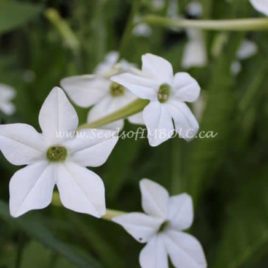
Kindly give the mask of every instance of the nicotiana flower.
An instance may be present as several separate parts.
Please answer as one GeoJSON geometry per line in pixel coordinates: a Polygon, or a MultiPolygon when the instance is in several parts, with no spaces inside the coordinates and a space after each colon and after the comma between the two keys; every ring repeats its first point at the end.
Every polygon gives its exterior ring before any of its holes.
{"type": "Polygon", "coordinates": [[[17,171],[12,177],[10,183],[10,211],[12,216],[17,217],[31,210],[45,208],[51,201],[55,185],[57,186],[62,204],[66,207],[77,212],[86,213],[98,217],[102,216],[105,212],[105,198],[103,182],[99,176],[86,168],[87,166],[96,167],[102,165],[107,159],[114,147],[118,139],[114,132],[110,130],[105,130],[87,129],[80,132],[76,132],[78,125],[78,118],[74,109],[61,89],[56,87],[50,93],[41,108],[39,115],[39,122],[42,133],[37,132],[34,128],[26,124],[14,124],[0,125],[0,149],[9,162],[15,165],[28,165],[17,171]]]}
{"type": "Polygon", "coordinates": [[[191,1],[187,6],[187,12],[190,16],[195,17],[199,17],[201,16],[203,12],[203,8],[200,2],[201,1],[195,0],[191,1]]]}
{"type": "Polygon", "coordinates": [[[268,0],[250,0],[251,4],[253,5],[256,10],[266,15],[267,17],[268,15],[268,0]]]}
{"type": "Polygon", "coordinates": [[[120,84],[127,88],[140,98],[143,99],[149,100],[149,104],[143,109],[143,119],[148,131],[148,138],[151,146],[156,146],[172,137],[174,130],[183,138],[187,140],[193,138],[199,129],[199,125],[196,119],[188,107],[184,102],[193,102],[197,100],[200,92],[200,88],[197,82],[189,74],[182,72],[176,73],[174,76],[171,64],[166,60],[160,57],[150,54],[146,54],[142,56],[142,70],[139,74],[125,73],[114,76],[111,79],[115,82],[120,84]]]}
{"type": "Polygon", "coordinates": [[[10,86],[4,84],[0,84],[0,111],[7,115],[10,115],[14,113],[15,111],[15,107],[13,103],[11,102],[12,100],[15,96],[15,90],[10,86]]]}
{"type": "Polygon", "coordinates": [[[256,54],[258,50],[257,44],[249,40],[244,40],[241,45],[237,52],[236,58],[238,58],[232,63],[231,67],[231,71],[233,75],[238,75],[242,68],[241,63],[241,61],[250,58],[256,54]]]}
{"type": "MultiPolygon", "coordinates": [[[[88,122],[90,123],[108,115],[136,100],[136,97],[126,88],[110,80],[112,75],[121,73],[127,71],[131,72],[135,70],[135,67],[124,60],[117,63],[119,56],[117,52],[112,52],[108,54],[103,63],[98,65],[93,75],[85,75],[69,77],[62,80],[61,85],[75,104],[81,107],[87,108],[93,106],[88,115],[88,122]]],[[[104,126],[105,128],[120,129],[123,127],[124,121],[123,119],[104,126]]],[[[140,114],[128,118],[133,123],[142,123],[140,114]]]]}
{"type": "Polygon", "coordinates": [[[203,268],[207,267],[206,261],[202,247],[198,241],[191,235],[182,231],[191,227],[193,220],[193,211],[192,200],[190,196],[186,194],[182,194],[170,197],[165,188],[154,182],[147,179],[143,179],[140,184],[142,199],[142,206],[145,213],[130,213],[115,217],[113,221],[119,224],[135,239],[141,243],[147,243],[140,253],[139,261],[142,268],[168,268],[168,257],[170,257],[172,264],[177,268],[203,268]]]}
{"type": "MultiPolygon", "coordinates": [[[[188,40],[188,41],[185,46],[184,52],[182,60],[182,67],[186,69],[188,68],[195,67],[202,67],[206,65],[207,63],[207,54],[205,42],[203,32],[199,30],[195,29],[188,29],[186,32],[188,40]]],[[[187,6],[187,15],[195,18],[199,18],[202,14],[202,6],[200,2],[198,1],[191,1],[187,6]]]]}
{"type": "Polygon", "coordinates": [[[193,67],[202,67],[206,65],[207,63],[207,55],[204,38],[203,33],[203,32],[199,30],[191,29],[192,30],[187,30],[187,33],[188,41],[185,46],[184,52],[182,60],[182,67],[186,69],[193,67]]]}

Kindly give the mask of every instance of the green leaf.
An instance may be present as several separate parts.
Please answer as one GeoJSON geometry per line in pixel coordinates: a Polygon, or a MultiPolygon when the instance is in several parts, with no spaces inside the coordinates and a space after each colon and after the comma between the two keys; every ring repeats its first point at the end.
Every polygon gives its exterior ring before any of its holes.
{"type": "Polygon", "coordinates": [[[41,8],[39,5],[35,5],[27,3],[24,3],[6,0],[0,0],[0,34],[10,31],[25,24],[36,16],[41,12],[41,8]]]}
{"type": "Polygon", "coordinates": [[[234,122],[233,117],[236,106],[235,99],[234,82],[231,74],[230,67],[240,43],[242,36],[240,35],[230,35],[228,40],[232,40],[224,48],[222,53],[212,66],[212,70],[210,75],[211,79],[207,89],[208,95],[206,107],[200,129],[206,131],[212,131],[219,134],[214,138],[197,139],[192,144],[192,150],[188,160],[190,164],[186,174],[187,186],[187,191],[192,194],[195,200],[198,199],[202,191],[207,185],[217,169],[227,155],[228,151],[228,144],[230,144],[233,126],[234,122]]]}
{"type": "Polygon", "coordinates": [[[100,268],[99,264],[92,258],[91,258],[86,254],[79,252],[70,246],[60,240],[54,236],[52,232],[45,226],[40,222],[40,220],[33,217],[25,216],[18,219],[14,219],[10,217],[7,205],[4,202],[0,201],[0,218],[7,222],[7,223],[24,232],[30,237],[38,241],[52,250],[56,253],[63,256],[78,267],[85,268],[100,268]]]}
{"type": "MultiPolygon", "coordinates": [[[[210,267],[219,268],[238,268],[243,267],[255,258],[260,257],[267,247],[268,243],[268,219],[267,176],[267,167],[257,173],[252,171],[250,178],[242,184],[240,186],[240,193],[230,205],[228,208],[228,213],[225,217],[226,221],[221,224],[224,228],[220,242],[215,255],[214,262],[210,267]]],[[[251,268],[256,266],[247,266],[251,268]]]]}
{"type": "Polygon", "coordinates": [[[21,268],[35,267],[42,268],[50,268],[48,267],[59,268],[63,267],[66,268],[75,268],[75,266],[66,261],[66,259],[58,257],[52,252],[41,244],[37,242],[30,242],[24,250],[23,258],[22,259],[21,268]]]}

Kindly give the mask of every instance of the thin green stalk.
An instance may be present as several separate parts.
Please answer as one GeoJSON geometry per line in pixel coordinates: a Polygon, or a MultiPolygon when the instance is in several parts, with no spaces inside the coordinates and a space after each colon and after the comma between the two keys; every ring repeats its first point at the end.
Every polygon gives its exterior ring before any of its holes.
{"type": "Polygon", "coordinates": [[[250,18],[242,19],[220,20],[199,20],[179,19],[169,18],[158,16],[153,15],[149,15],[142,18],[138,23],[146,23],[150,25],[160,26],[165,27],[169,27],[181,29],[184,28],[192,28],[204,30],[221,31],[268,31],[268,18],[250,18]]]}
{"type": "Polygon", "coordinates": [[[80,45],[78,39],[68,24],[60,15],[57,10],[53,8],[49,8],[44,13],[46,17],[50,22],[57,30],[63,39],[66,45],[75,52],[77,52],[79,49],[80,45]]]}
{"type": "Polygon", "coordinates": [[[25,236],[23,232],[20,232],[18,238],[18,242],[17,255],[15,261],[15,268],[20,268],[22,266],[23,254],[25,246],[25,236]]]}
{"type": "Polygon", "coordinates": [[[131,12],[128,19],[122,38],[120,42],[120,46],[119,50],[120,58],[124,57],[125,56],[125,52],[127,48],[128,43],[132,33],[133,28],[135,25],[135,16],[137,15],[140,5],[141,0],[134,0],[132,6],[131,12]]]}
{"type": "Polygon", "coordinates": [[[127,117],[137,113],[143,110],[143,108],[147,105],[149,101],[147,100],[146,100],[139,99],[135,101],[124,107],[113,113],[91,123],[87,123],[80,126],[78,129],[79,130],[87,128],[97,128],[108,124],[118,120],[123,119],[127,117]]]}
{"type": "MultiPolygon", "coordinates": [[[[115,217],[125,214],[126,212],[110,209],[106,209],[106,211],[105,215],[102,216],[102,219],[108,220],[110,221],[115,217]]],[[[52,205],[56,206],[54,207],[58,207],[62,206],[61,202],[57,201],[59,200],[59,194],[56,192],[54,192],[53,195],[52,205]]]]}

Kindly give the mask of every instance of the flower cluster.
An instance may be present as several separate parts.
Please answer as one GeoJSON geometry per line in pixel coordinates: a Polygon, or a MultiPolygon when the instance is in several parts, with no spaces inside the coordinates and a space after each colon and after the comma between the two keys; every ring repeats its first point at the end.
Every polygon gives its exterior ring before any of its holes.
{"type": "MultiPolygon", "coordinates": [[[[13,217],[18,217],[30,211],[47,207],[52,201],[54,188],[57,187],[62,205],[70,210],[91,215],[98,218],[102,217],[106,214],[105,189],[102,178],[86,167],[98,167],[105,163],[119,139],[119,133],[114,129],[122,129],[124,124],[124,115],[121,119],[112,121],[98,129],[79,127],[78,117],[76,112],[65,93],[79,106],[89,108],[88,123],[94,122],[130,105],[138,100],[146,100],[144,108],[128,117],[129,121],[134,123],[145,124],[150,146],[157,146],[170,138],[175,132],[188,141],[194,137],[199,128],[197,120],[185,102],[193,102],[197,100],[200,93],[200,87],[195,79],[185,72],[174,73],[171,64],[166,60],[156,55],[146,54],[142,56],[142,70],[123,60],[118,62],[118,54],[110,53],[102,64],[97,67],[94,74],[67,78],[61,81],[62,89],[58,87],[53,88],[42,105],[39,114],[40,133],[29,125],[20,123],[0,125],[0,150],[8,161],[14,165],[25,166],[17,171],[10,180],[10,212],[13,217]]],[[[143,268],[168,267],[168,255],[175,267],[206,267],[206,262],[202,248],[196,239],[183,231],[191,226],[193,219],[192,199],[186,194],[170,197],[163,187],[149,180],[142,180],[140,185],[142,194],[142,204],[145,214],[139,213],[128,213],[111,219],[121,225],[137,240],[142,243],[147,243],[140,256],[140,263],[143,268]]],[[[11,92],[6,89],[7,95],[12,96],[11,92]]]]}

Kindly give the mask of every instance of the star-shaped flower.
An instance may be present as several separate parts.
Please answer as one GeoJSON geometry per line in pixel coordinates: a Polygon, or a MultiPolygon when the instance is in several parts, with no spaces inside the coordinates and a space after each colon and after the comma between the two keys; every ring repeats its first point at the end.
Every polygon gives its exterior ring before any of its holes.
{"type": "MultiPolygon", "coordinates": [[[[117,52],[112,52],[108,54],[103,63],[98,65],[93,75],[85,75],[69,77],[62,80],[61,85],[74,103],[80,107],[87,108],[92,107],[88,115],[87,123],[90,123],[108,115],[125,106],[137,99],[128,89],[110,80],[112,75],[121,73],[127,71],[131,72],[135,70],[134,65],[128,63],[127,61],[123,60],[117,63],[119,56],[117,52]]],[[[122,119],[105,126],[105,128],[118,129],[122,129],[125,121],[122,119]]],[[[139,114],[128,118],[130,122],[139,124],[144,122],[141,121],[141,116],[139,114]]]]}
{"type": "Polygon", "coordinates": [[[194,102],[198,97],[200,93],[200,88],[197,82],[189,74],[182,72],[174,74],[171,64],[163,58],[150,54],[146,54],[142,56],[142,70],[140,74],[126,73],[116,75],[111,78],[113,81],[129,89],[135,95],[142,99],[146,99],[150,101],[143,111],[143,119],[148,131],[149,142],[151,146],[156,146],[172,137],[174,130],[184,139],[190,139],[194,137],[199,128],[199,124],[189,108],[184,102],[194,102]]]}
{"type": "Polygon", "coordinates": [[[142,206],[145,213],[130,213],[115,217],[113,221],[119,224],[135,239],[141,243],[147,243],[140,253],[139,261],[142,268],[168,268],[168,258],[169,256],[174,267],[181,268],[203,268],[207,267],[206,261],[202,247],[198,241],[192,236],[182,231],[191,227],[193,220],[193,209],[191,197],[186,194],[182,194],[170,197],[165,188],[154,182],[147,179],[143,179],[140,184],[142,199],[142,206]]]}
{"type": "Polygon", "coordinates": [[[11,87],[7,85],[3,84],[0,84],[0,112],[1,110],[4,114],[9,115],[13,114],[15,111],[15,107],[13,103],[11,101],[15,96],[15,90],[11,87]]]}
{"type": "Polygon", "coordinates": [[[94,167],[102,165],[107,159],[116,144],[118,137],[114,135],[114,131],[90,129],[75,133],[78,126],[78,118],[74,109],[61,89],[56,87],[50,93],[41,108],[39,115],[39,122],[42,133],[37,132],[34,128],[26,124],[9,124],[0,126],[0,149],[9,162],[15,165],[28,165],[17,171],[12,177],[10,183],[10,211],[12,216],[17,217],[31,210],[45,208],[51,202],[54,187],[57,186],[62,203],[65,207],[78,212],[85,213],[98,217],[102,216],[105,212],[105,198],[103,182],[99,176],[85,167],[89,166],[94,167]]]}
{"type": "Polygon", "coordinates": [[[256,10],[266,15],[267,17],[268,15],[268,0],[250,0],[251,4],[253,5],[256,10]]]}

